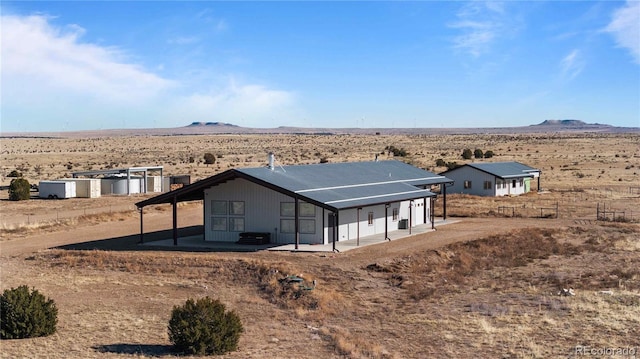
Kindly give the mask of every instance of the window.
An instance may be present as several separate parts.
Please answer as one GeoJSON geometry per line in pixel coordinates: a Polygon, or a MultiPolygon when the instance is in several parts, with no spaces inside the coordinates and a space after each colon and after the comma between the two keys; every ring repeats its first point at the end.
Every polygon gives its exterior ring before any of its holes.
{"type": "Polygon", "coordinates": [[[299,216],[304,217],[315,217],[315,206],[309,203],[304,202],[300,202],[302,203],[299,203],[299,216]]]}
{"type": "Polygon", "coordinates": [[[280,222],[280,229],[281,233],[295,233],[295,221],[292,219],[281,219],[280,222]]]}
{"type": "Polygon", "coordinates": [[[471,189],[472,185],[472,182],[468,180],[465,180],[464,183],[464,188],[467,189],[471,189]]]}
{"type": "Polygon", "coordinates": [[[212,230],[215,231],[227,231],[227,218],[225,217],[213,217],[212,220],[212,230]]]}
{"type": "MultiPolygon", "coordinates": [[[[299,219],[299,232],[302,234],[315,234],[316,230],[315,219],[299,219]]],[[[295,233],[295,219],[280,219],[280,233],[295,233]]]]}
{"type": "Polygon", "coordinates": [[[512,187],[515,188],[516,188],[516,180],[514,180],[516,179],[512,180],[512,187]]]}
{"type": "Polygon", "coordinates": [[[232,215],[240,216],[244,216],[245,212],[245,202],[243,201],[230,201],[229,204],[229,210],[230,210],[229,214],[232,215]]]}
{"type": "Polygon", "coordinates": [[[295,204],[292,202],[281,202],[280,205],[280,216],[285,217],[294,217],[295,215],[295,204]]]}
{"type": "Polygon", "coordinates": [[[490,181],[484,181],[484,188],[485,190],[489,190],[492,189],[492,182],[490,181]]]}
{"type": "Polygon", "coordinates": [[[393,208],[392,215],[392,219],[393,221],[397,221],[399,216],[398,213],[398,208],[393,208]]]}
{"type": "Polygon", "coordinates": [[[225,231],[240,232],[244,231],[245,225],[245,201],[232,201],[212,200],[211,205],[212,217],[211,221],[212,231],[225,231]]]}
{"type": "Polygon", "coordinates": [[[244,218],[242,217],[230,217],[229,220],[229,231],[234,232],[243,232],[244,230],[244,218]]]}
{"type": "Polygon", "coordinates": [[[227,201],[212,200],[212,214],[215,215],[226,215],[228,214],[227,207],[227,201]]]}
{"type": "Polygon", "coordinates": [[[373,225],[374,221],[374,214],[373,212],[369,212],[368,215],[368,225],[373,225]]]}
{"type": "Polygon", "coordinates": [[[524,179],[521,178],[519,181],[519,186],[522,187],[524,186],[524,179]]]}
{"type": "Polygon", "coordinates": [[[307,234],[315,234],[315,220],[313,219],[303,219],[299,220],[299,227],[300,233],[307,234]]]}

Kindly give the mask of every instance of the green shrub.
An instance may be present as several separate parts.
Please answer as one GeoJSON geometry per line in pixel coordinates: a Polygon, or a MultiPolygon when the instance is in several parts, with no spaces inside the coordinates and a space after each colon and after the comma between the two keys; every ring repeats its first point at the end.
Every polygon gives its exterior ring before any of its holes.
{"type": "Polygon", "coordinates": [[[408,153],[404,148],[398,148],[392,145],[390,146],[386,146],[385,149],[386,150],[388,154],[393,154],[395,158],[396,157],[405,157],[409,154],[408,153]]]}
{"type": "Polygon", "coordinates": [[[226,311],[225,306],[218,299],[214,300],[208,297],[196,300],[188,299],[183,306],[174,306],[168,328],[169,338],[176,350],[187,354],[206,355],[218,355],[237,350],[238,342],[243,329],[239,316],[233,311],[226,311]]]}
{"type": "Polygon", "coordinates": [[[483,158],[484,153],[483,152],[481,149],[475,149],[473,155],[474,153],[474,158],[479,159],[479,158],[483,158]]]}
{"type": "Polygon", "coordinates": [[[25,200],[30,199],[30,184],[26,179],[22,178],[16,178],[11,180],[9,188],[9,199],[14,201],[25,200]]]}
{"type": "Polygon", "coordinates": [[[494,156],[494,152],[491,150],[489,150],[484,153],[484,158],[492,158],[494,156]]]}
{"type": "Polygon", "coordinates": [[[436,160],[436,166],[441,167],[445,167],[447,163],[441,158],[440,158],[436,160]]]}
{"type": "Polygon", "coordinates": [[[473,155],[473,153],[470,148],[469,150],[468,148],[466,149],[464,149],[461,156],[465,159],[471,159],[473,155]]]}
{"type": "Polygon", "coordinates": [[[207,165],[211,164],[215,164],[216,160],[216,156],[214,154],[210,153],[205,153],[203,157],[204,159],[204,163],[207,165]]]}
{"type": "Polygon", "coordinates": [[[26,284],[19,287],[5,290],[0,297],[0,339],[17,339],[39,337],[50,335],[56,332],[57,316],[58,311],[53,300],[47,298],[36,290],[30,291],[26,284]]]}

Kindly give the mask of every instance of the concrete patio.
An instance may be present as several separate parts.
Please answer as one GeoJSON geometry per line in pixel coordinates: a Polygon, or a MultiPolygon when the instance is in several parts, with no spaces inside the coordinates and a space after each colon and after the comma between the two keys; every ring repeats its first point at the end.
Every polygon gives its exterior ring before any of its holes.
{"type": "MultiPolygon", "coordinates": [[[[300,244],[296,250],[295,244],[279,244],[275,243],[260,245],[250,245],[238,244],[234,242],[210,242],[204,241],[203,235],[186,236],[178,238],[178,245],[174,247],[173,239],[168,239],[143,243],[142,246],[167,247],[185,249],[191,248],[196,250],[219,251],[231,251],[246,252],[266,250],[273,251],[308,252],[333,252],[333,243],[325,244],[300,244]]],[[[388,232],[388,239],[382,234],[361,237],[359,240],[354,239],[336,242],[335,247],[337,252],[343,252],[365,246],[382,243],[434,231],[430,223],[416,226],[410,229],[392,231],[388,232]]],[[[435,223],[436,230],[437,227],[458,222],[460,220],[444,220],[436,218],[435,223]]]]}

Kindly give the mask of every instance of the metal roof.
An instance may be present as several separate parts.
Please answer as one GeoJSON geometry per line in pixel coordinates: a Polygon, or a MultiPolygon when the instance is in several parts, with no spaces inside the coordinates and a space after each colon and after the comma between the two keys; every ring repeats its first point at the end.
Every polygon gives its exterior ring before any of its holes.
{"type": "Polygon", "coordinates": [[[204,189],[237,178],[242,178],[307,202],[332,210],[351,208],[433,196],[433,193],[421,187],[454,182],[444,176],[435,174],[396,160],[378,161],[281,166],[238,169],[229,170],[172,192],[166,193],[136,204],[139,208],[151,204],[172,202],[174,197],[185,200],[202,198],[204,189]]]}
{"type": "MultiPolygon", "coordinates": [[[[541,171],[518,162],[492,162],[490,163],[470,163],[465,165],[479,170],[503,179],[512,178],[529,177],[533,177],[532,172],[539,172],[541,171]]],[[[448,171],[442,173],[444,174],[451,171],[455,171],[455,169],[448,171]]]]}

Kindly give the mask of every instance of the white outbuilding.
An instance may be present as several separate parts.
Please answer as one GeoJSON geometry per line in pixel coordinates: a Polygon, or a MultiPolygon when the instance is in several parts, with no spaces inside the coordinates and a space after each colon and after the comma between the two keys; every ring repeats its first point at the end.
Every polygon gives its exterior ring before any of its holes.
{"type": "Polygon", "coordinates": [[[537,189],[540,190],[540,180],[541,170],[533,168],[518,162],[494,162],[490,163],[470,163],[441,173],[454,181],[454,185],[446,187],[449,193],[461,193],[482,196],[509,196],[520,195],[531,191],[531,179],[537,179],[537,189]]]}

